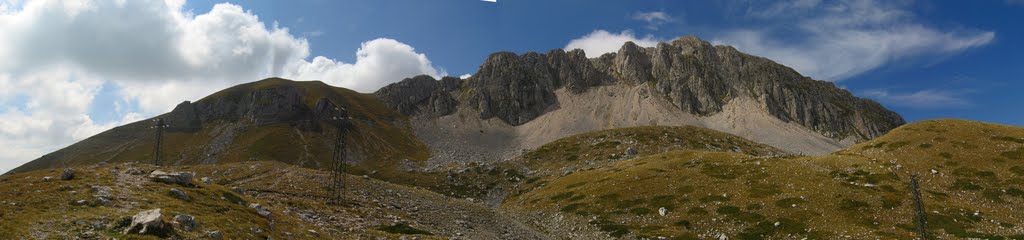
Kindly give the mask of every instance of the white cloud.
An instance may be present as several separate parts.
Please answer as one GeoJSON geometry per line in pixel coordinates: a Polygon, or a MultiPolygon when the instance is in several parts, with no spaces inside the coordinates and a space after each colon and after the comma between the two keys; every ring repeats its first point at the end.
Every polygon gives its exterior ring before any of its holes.
{"type": "Polygon", "coordinates": [[[296,62],[296,66],[287,74],[300,79],[324,79],[327,83],[346,87],[363,92],[374,91],[383,86],[414,75],[425,74],[438,78],[446,73],[440,72],[432,66],[430,61],[424,54],[416,53],[413,47],[394,40],[381,38],[363,43],[356,53],[356,62],[352,64],[344,63],[323,57],[315,57],[312,62],[296,62]]]}
{"type": "Polygon", "coordinates": [[[467,79],[473,75],[469,74],[462,74],[464,75],[460,75],[459,78],[462,79],[467,79]]]}
{"type": "Polygon", "coordinates": [[[916,108],[959,108],[972,106],[970,102],[964,98],[965,92],[952,91],[948,90],[928,89],[913,92],[895,93],[885,89],[874,89],[863,92],[865,96],[872,98],[887,104],[916,108]]]}
{"type": "Polygon", "coordinates": [[[640,12],[636,13],[631,17],[635,20],[643,21],[648,23],[647,28],[652,30],[656,30],[663,24],[674,21],[673,17],[666,13],[661,11],[655,11],[651,12],[640,12]]]}
{"type": "Polygon", "coordinates": [[[744,52],[766,57],[791,67],[805,75],[824,80],[839,81],[895,61],[925,56],[942,57],[990,43],[996,34],[988,31],[964,30],[944,31],[918,23],[913,13],[902,9],[905,5],[897,2],[853,1],[840,1],[828,4],[821,4],[817,1],[795,1],[775,4],[762,11],[755,11],[748,14],[762,21],[777,21],[777,26],[758,29],[726,30],[713,39],[716,44],[729,44],[744,52]]]}
{"type": "Polygon", "coordinates": [[[267,24],[253,13],[233,4],[217,4],[209,12],[197,14],[183,8],[184,1],[141,0],[137,1],[109,0],[77,1],[35,0],[12,2],[0,0],[0,59],[19,59],[15,61],[0,61],[0,120],[0,144],[6,148],[0,152],[0,168],[9,169],[43,154],[123,123],[134,121],[168,111],[183,100],[196,100],[217,90],[233,85],[273,76],[309,80],[318,80],[363,92],[373,91],[381,86],[417,74],[444,75],[444,71],[434,67],[426,56],[410,46],[391,39],[377,39],[364,42],[357,52],[355,63],[345,63],[321,56],[311,56],[309,42],[274,22],[267,24]],[[93,106],[93,100],[104,86],[115,86],[120,99],[116,108],[120,120],[96,122],[88,115],[91,106],[114,110],[115,106],[93,106]]]}
{"type": "Polygon", "coordinates": [[[595,58],[606,53],[617,52],[625,42],[630,41],[642,47],[651,47],[656,46],[659,41],[652,36],[648,35],[642,38],[637,38],[632,32],[627,30],[620,33],[613,33],[603,30],[597,30],[580,38],[571,40],[565,47],[565,49],[582,49],[588,58],[595,58]]]}

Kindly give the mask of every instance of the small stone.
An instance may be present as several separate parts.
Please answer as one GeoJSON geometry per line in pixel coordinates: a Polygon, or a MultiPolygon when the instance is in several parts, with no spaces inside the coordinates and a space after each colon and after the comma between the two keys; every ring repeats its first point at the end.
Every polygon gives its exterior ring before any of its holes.
{"type": "Polygon", "coordinates": [[[248,205],[250,206],[248,207],[255,209],[259,215],[265,217],[269,217],[271,214],[270,210],[263,206],[257,203],[252,203],[248,205]]]}
{"type": "Polygon", "coordinates": [[[930,172],[933,174],[938,174],[939,172],[938,171],[934,169],[930,169],[930,172]]]}
{"type": "Polygon", "coordinates": [[[212,239],[223,239],[223,236],[221,232],[219,231],[209,231],[208,233],[207,231],[207,236],[212,239]]]}
{"type": "Polygon", "coordinates": [[[624,155],[627,157],[631,157],[637,155],[638,153],[636,149],[632,147],[629,147],[625,150],[624,155]]]}
{"type": "Polygon", "coordinates": [[[130,168],[126,170],[125,173],[131,175],[141,175],[145,174],[145,172],[137,168],[130,168]]]}
{"type": "Polygon", "coordinates": [[[51,181],[53,178],[49,176],[46,176],[41,179],[45,182],[46,181],[51,181]]]}
{"type": "Polygon", "coordinates": [[[75,175],[75,171],[73,169],[67,168],[69,169],[64,169],[61,176],[61,180],[70,180],[74,179],[75,175]]]}
{"type": "Polygon", "coordinates": [[[667,214],[667,209],[664,207],[662,207],[658,209],[659,215],[662,216],[666,216],[667,214]]]}
{"type": "Polygon", "coordinates": [[[113,195],[110,193],[112,190],[112,188],[108,186],[90,186],[90,191],[94,193],[94,196],[101,197],[110,197],[113,195]]]}
{"type": "Polygon", "coordinates": [[[207,177],[203,177],[202,179],[201,177],[201,182],[208,184],[211,184],[212,183],[212,179],[211,179],[207,177]]]}
{"type": "Polygon", "coordinates": [[[776,226],[774,227],[778,227],[782,224],[780,222],[776,222],[772,225],[776,226]]]}
{"type": "Polygon", "coordinates": [[[181,190],[175,188],[171,188],[173,189],[170,189],[169,193],[171,196],[184,201],[190,201],[191,199],[189,195],[185,192],[181,190]]]}

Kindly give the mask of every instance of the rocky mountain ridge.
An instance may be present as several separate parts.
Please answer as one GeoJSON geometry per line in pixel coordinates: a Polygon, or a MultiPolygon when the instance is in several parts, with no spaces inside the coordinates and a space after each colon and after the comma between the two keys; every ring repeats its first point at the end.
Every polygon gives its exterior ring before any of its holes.
{"type": "Polygon", "coordinates": [[[753,98],[762,110],[782,121],[795,123],[831,139],[840,140],[850,138],[856,141],[869,140],[905,123],[902,117],[871,100],[859,98],[829,82],[815,80],[801,75],[792,69],[765,58],[744,54],[729,46],[714,46],[695,37],[684,37],[668,43],[659,43],[656,47],[642,48],[631,42],[626,42],[618,52],[605,54],[598,58],[587,59],[582,50],[552,50],[545,54],[530,52],[520,55],[509,52],[500,52],[490,55],[475,74],[464,80],[446,78],[439,83],[430,83],[431,76],[420,76],[407,79],[380,89],[374,94],[390,106],[409,116],[428,111],[434,116],[451,114],[458,107],[473,109],[480,119],[497,118],[510,125],[517,126],[530,121],[558,106],[555,91],[563,88],[573,93],[582,93],[593,87],[613,85],[647,85],[652,94],[668,100],[681,111],[698,116],[719,114],[730,100],[742,97],[753,98]]]}

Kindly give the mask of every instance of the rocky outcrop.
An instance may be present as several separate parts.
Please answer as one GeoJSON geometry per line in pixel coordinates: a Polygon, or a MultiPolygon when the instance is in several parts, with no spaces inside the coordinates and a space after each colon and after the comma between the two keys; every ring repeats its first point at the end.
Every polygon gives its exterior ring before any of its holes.
{"type": "Polygon", "coordinates": [[[310,113],[310,109],[303,103],[301,94],[295,86],[286,85],[284,86],[255,90],[251,95],[251,99],[248,104],[247,108],[248,112],[247,116],[250,117],[252,122],[258,126],[282,122],[288,122],[303,119],[310,113]]]}
{"type": "Polygon", "coordinates": [[[889,130],[905,123],[899,115],[886,109],[874,101],[858,98],[829,82],[814,80],[803,76],[791,69],[767,59],[742,53],[729,46],[714,46],[695,37],[684,37],[668,43],[660,43],[656,47],[644,49],[628,42],[614,55],[614,66],[604,67],[612,71],[618,82],[629,83],[651,82],[655,92],[670,99],[673,104],[684,111],[699,115],[709,115],[721,112],[722,106],[734,98],[744,96],[756,99],[766,112],[784,121],[795,122],[827,137],[838,139],[852,137],[863,140],[879,136],[889,130]]]}
{"type": "Polygon", "coordinates": [[[559,49],[545,54],[529,52],[520,56],[510,52],[501,52],[490,55],[477,72],[469,79],[468,84],[474,91],[474,95],[470,97],[469,104],[479,110],[481,119],[496,117],[511,125],[519,125],[535,118],[549,110],[557,101],[553,91],[564,86],[574,92],[581,92],[592,86],[606,84],[611,78],[592,66],[591,61],[587,59],[581,50],[574,50],[567,53],[559,49]]]}
{"type": "Polygon", "coordinates": [[[451,92],[459,88],[462,79],[451,77],[444,77],[439,81],[428,75],[420,75],[411,78],[407,78],[399,82],[383,87],[374,93],[380,100],[390,107],[405,115],[428,114],[436,116],[443,116],[452,113],[455,109],[457,102],[451,95],[451,92]]]}
{"type": "Polygon", "coordinates": [[[165,123],[169,126],[165,129],[170,132],[193,132],[198,131],[202,127],[200,119],[195,107],[190,101],[184,101],[176,106],[172,111],[164,116],[165,123]]]}

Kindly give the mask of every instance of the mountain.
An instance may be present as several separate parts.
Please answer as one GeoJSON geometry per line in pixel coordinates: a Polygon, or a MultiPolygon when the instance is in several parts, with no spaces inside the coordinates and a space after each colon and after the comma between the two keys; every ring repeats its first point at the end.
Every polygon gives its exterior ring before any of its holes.
{"type": "Polygon", "coordinates": [[[825,154],[856,143],[871,139],[905,123],[902,117],[871,100],[859,98],[829,82],[813,80],[771,60],[742,53],[729,46],[715,46],[694,37],[686,37],[645,49],[629,41],[616,53],[608,53],[594,59],[587,59],[582,50],[565,51],[556,49],[544,54],[530,52],[520,55],[508,52],[491,54],[475,74],[464,80],[448,77],[436,80],[428,76],[416,76],[382,88],[374,94],[387,105],[410,117],[416,133],[434,152],[432,164],[443,165],[448,161],[465,162],[508,159],[523,151],[569,135],[597,130],[646,125],[701,126],[733,134],[797,154],[825,154]]]}
{"type": "MultiPolygon", "coordinates": [[[[310,168],[325,169],[329,162],[337,132],[333,118],[347,118],[353,127],[344,136],[347,157],[355,167],[352,171],[380,171],[385,174],[403,161],[414,161],[426,159],[430,151],[413,133],[406,117],[390,109],[371,95],[358,93],[350,90],[330,86],[318,81],[300,82],[276,78],[271,78],[225,89],[195,102],[184,102],[176,106],[171,112],[154,117],[165,119],[168,126],[164,135],[163,163],[167,165],[209,164],[248,161],[276,161],[310,168]]],[[[152,163],[155,146],[155,131],[152,120],[148,119],[111,129],[34,160],[10,172],[22,172],[37,169],[104,163],[136,162],[152,163]]]]}

